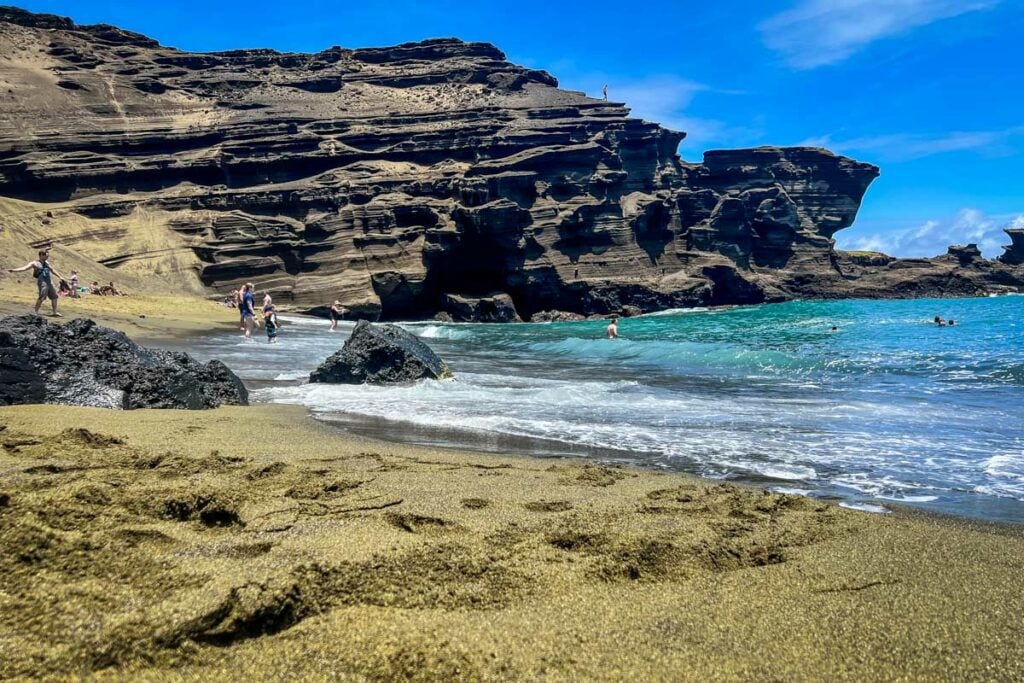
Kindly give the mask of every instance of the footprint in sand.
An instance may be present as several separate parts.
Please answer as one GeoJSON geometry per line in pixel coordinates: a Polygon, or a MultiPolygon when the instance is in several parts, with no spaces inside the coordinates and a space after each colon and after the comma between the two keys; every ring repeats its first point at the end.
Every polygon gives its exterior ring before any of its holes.
{"type": "Polygon", "coordinates": [[[574,507],[572,503],[568,501],[535,501],[524,504],[524,508],[532,512],[562,512],[570,510],[574,507]]]}

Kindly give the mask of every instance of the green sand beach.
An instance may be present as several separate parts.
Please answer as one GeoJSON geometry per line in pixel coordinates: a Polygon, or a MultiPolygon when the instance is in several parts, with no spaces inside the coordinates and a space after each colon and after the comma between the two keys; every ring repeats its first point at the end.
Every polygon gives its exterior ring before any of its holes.
{"type": "Polygon", "coordinates": [[[671,475],[550,460],[475,454],[402,446],[348,436],[311,420],[301,408],[268,405],[207,411],[112,411],[54,406],[1,408],[0,568],[0,677],[232,680],[338,677],[349,680],[974,680],[1024,677],[1024,596],[1019,581],[1024,565],[1024,530],[900,512],[885,517],[842,509],[824,502],[671,475]]]}

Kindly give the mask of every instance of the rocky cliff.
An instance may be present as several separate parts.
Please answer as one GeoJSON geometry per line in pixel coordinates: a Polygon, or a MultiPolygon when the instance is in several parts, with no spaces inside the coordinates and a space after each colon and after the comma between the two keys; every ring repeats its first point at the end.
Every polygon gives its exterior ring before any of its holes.
{"type": "Polygon", "coordinates": [[[0,8],[0,194],[5,224],[35,244],[50,240],[109,268],[164,277],[225,293],[248,279],[298,310],[317,310],[336,298],[358,313],[386,318],[427,317],[447,310],[450,302],[509,296],[522,319],[553,310],[589,313],[778,300],[799,296],[961,294],[1024,286],[1019,239],[1001,262],[947,258],[913,264],[866,265],[833,250],[833,234],[850,225],[878,168],[814,148],[764,148],[707,152],[702,164],[683,162],[675,151],[685,134],[630,117],[626,106],[559,89],[551,74],[512,65],[494,45],[440,39],[376,49],[331,48],[313,55],[263,50],[189,54],[109,25],[79,26],[64,18],[0,8]]]}

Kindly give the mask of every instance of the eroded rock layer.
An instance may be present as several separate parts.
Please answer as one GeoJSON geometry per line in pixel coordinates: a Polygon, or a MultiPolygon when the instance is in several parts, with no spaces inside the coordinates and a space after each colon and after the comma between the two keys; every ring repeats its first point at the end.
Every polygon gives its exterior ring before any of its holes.
{"type": "MultiPolygon", "coordinates": [[[[604,313],[678,306],[762,302],[800,296],[888,295],[894,269],[859,265],[834,252],[832,236],[851,223],[878,168],[814,148],[764,148],[708,152],[702,164],[686,163],[675,152],[684,135],[631,117],[626,106],[559,89],[552,75],[510,64],[495,46],[446,38],[377,49],[332,48],[315,54],[287,54],[264,49],[190,54],[111,26],[78,26],[63,18],[0,8],[0,196],[15,202],[25,230],[86,254],[105,266],[191,279],[221,294],[250,279],[296,310],[320,310],[336,298],[357,314],[395,319],[459,313],[451,302],[506,295],[524,320],[540,312],[604,313]]],[[[1024,285],[1018,261],[1008,259],[934,268],[957,281],[951,293],[1024,285]],[[961,282],[956,269],[972,274],[961,282]]]]}

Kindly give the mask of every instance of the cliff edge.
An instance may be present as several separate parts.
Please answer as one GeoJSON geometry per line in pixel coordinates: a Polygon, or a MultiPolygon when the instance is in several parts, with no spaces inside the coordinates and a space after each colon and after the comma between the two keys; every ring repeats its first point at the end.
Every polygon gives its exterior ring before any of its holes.
{"type": "Polygon", "coordinates": [[[296,310],[316,311],[336,299],[363,316],[418,319],[445,312],[449,301],[508,295],[522,319],[553,310],[589,314],[696,305],[755,303],[796,297],[973,294],[1024,285],[1020,261],[929,261],[920,287],[895,286],[914,269],[861,265],[834,250],[833,234],[851,225],[878,168],[814,148],[763,148],[707,152],[702,163],[686,163],[676,153],[684,134],[630,117],[626,106],[559,89],[552,75],[512,64],[492,45],[443,38],[385,48],[329,49],[311,55],[254,50],[196,54],[162,46],[150,38],[106,25],[80,26],[67,19],[0,7],[0,212],[11,236],[34,244],[52,241],[105,267],[223,293],[250,279],[296,310]]]}

